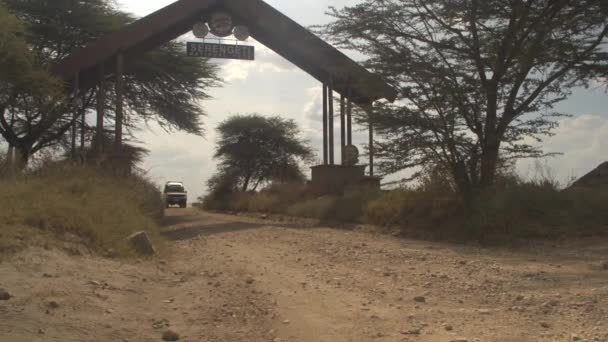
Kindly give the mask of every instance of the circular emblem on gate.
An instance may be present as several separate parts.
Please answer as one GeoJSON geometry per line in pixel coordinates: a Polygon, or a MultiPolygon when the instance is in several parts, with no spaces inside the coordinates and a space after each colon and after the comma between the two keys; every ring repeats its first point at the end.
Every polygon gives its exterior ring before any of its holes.
{"type": "Polygon", "coordinates": [[[234,27],[234,29],[233,33],[236,39],[243,41],[247,40],[250,36],[249,28],[243,25],[239,25],[234,27]]]}
{"type": "Polygon", "coordinates": [[[234,27],[232,18],[230,14],[224,11],[217,11],[212,14],[209,20],[209,24],[210,28],[212,34],[219,37],[226,37],[232,34],[232,31],[234,27]]]}
{"type": "Polygon", "coordinates": [[[357,147],[353,145],[349,145],[344,148],[344,164],[348,166],[353,166],[355,165],[360,161],[358,160],[359,156],[359,151],[357,147]]]}
{"type": "Polygon", "coordinates": [[[196,38],[204,38],[208,35],[209,31],[209,30],[208,26],[204,23],[203,22],[199,22],[195,24],[193,28],[193,33],[196,38]]]}

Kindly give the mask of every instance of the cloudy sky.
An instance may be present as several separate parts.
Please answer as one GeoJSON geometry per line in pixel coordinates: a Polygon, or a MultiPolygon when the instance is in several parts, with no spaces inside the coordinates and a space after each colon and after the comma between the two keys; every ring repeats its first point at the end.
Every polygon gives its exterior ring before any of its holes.
{"type": "MultiPolygon", "coordinates": [[[[152,124],[143,128],[137,137],[152,151],[143,166],[157,182],[162,183],[168,180],[180,180],[184,181],[193,199],[205,192],[205,182],[215,171],[215,163],[212,158],[216,140],[215,127],[223,120],[234,114],[255,112],[268,115],[278,115],[296,120],[320,155],[322,136],[321,103],[321,84],[310,76],[270,50],[251,40],[250,44],[256,44],[256,61],[231,61],[222,63],[221,75],[225,82],[224,86],[210,91],[213,98],[202,104],[208,114],[205,123],[207,131],[204,137],[175,133],[169,134],[152,124]]],[[[544,142],[547,152],[563,152],[563,156],[555,157],[541,162],[554,176],[563,181],[586,173],[608,158],[608,96],[603,88],[579,90],[569,100],[562,103],[557,109],[574,115],[562,121],[556,136],[544,142]]],[[[265,0],[271,5],[304,26],[323,23],[329,19],[323,15],[329,5],[339,7],[357,0],[310,0],[304,1],[282,0],[265,0]]],[[[118,0],[119,4],[126,10],[140,16],[145,16],[173,2],[172,0],[118,0]]],[[[536,171],[535,161],[523,161],[517,166],[521,174],[532,177],[536,171]]],[[[355,135],[355,144],[362,147],[366,140],[364,132],[355,135]]]]}

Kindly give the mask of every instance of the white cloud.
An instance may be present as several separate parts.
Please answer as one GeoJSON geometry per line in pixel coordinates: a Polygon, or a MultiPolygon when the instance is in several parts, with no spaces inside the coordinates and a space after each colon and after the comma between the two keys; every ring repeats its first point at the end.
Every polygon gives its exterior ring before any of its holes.
{"type": "MultiPolygon", "coordinates": [[[[601,163],[607,160],[606,151],[608,151],[608,117],[596,114],[586,114],[562,120],[559,127],[555,132],[555,136],[546,139],[543,143],[545,151],[563,153],[563,155],[547,158],[542,162],[560,182],[564,183],[574,177],[578,178],[595,168],[601,163]]],[[[518,170],[521,174],[531,177],[535,175],[538,161],[530,160],[523,160],[518,163],[518,170]]]]}
{"type": "Polygon", "coordinates": [[[277,73],[292,72],[300,70],[297,67],[268,48],[256,41],[250,39],[250,41],[246,44],[255,46],[255,61],[232,60],[220,62],[221,68],[221,76],[226,82],[231,83],[245,81],[249,77],[252,72],[263,73],[277,73]]]}

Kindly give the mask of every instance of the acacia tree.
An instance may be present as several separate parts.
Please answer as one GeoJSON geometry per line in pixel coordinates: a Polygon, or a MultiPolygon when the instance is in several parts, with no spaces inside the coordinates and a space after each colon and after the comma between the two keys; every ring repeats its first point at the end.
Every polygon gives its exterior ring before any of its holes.
{"type": "Polygon", "coordinates": [[[335,20],[317,29],[339,47],[359,51],[370,58],[364,64],[387,79],[399,92],[400,98],[394,105],[380,104],[366,120],[372,120],[381,138],[375,150],[381,159],[380,167],[387,174],[408,168],[435,165],[450,171],[461,194],[468,196],[494,185],[497,169],[502,161],[517,158],[542,156],[544,151],[535,145],[556,126],[556,120],[561,114],[552,110],[556,103],[567,98],[574,87],[585,86],[594,78],[607,75],[608,59],[605,48],[608,25],[608,2],[601,0],[365,0],[360,4],[339,9],[330,8],[329,13],[335,20]]]}
{"type": "MultiPolygon", "coordinates": [[[[25,30],[21,22],[0,3],[0,132],[9,144],[9,155],[11,155],[14,147],[26,144],[31,144],[27,137],[20,136],[17,132],[18,118],[22,118],[26,122],[32,122],[36,115],[31,109],[36,108],[51,112],[61,107],[62,100],[61,83],[50,75],[40,64],[34,53],[33,54],[24,38],[25,30]]],[[[38,117],[40,130],[44,130],[52,124],[53,118],[46,117],[38,117]]],[[[38,135],[44,135],[42,131],[38,135]]]]}
{"type": "Polygon", "coordinates": [[[219,160],[218,174],[211,179],[209,183],[210,188],[237,189],[244,191],[254,191],[263,185],[271,181],[284,181],[301,180],[305,178],[300,168],[300,162],[310,161],[313,156],[312,150],[305,141],[300,138],[301,133],[296,123],[292,120],[288,120],[277,117],[266,117],[255,114],[250,115],[240,115],[229,118],[219,125],[218,130],[220,137],[214,158],[219,160]]]}
{"type": "MultiPolygon", "coordinates": [[[[132,61],[127,62],[125,77],[124,101],[126,128],[131,129],[141,120],[155,121],[168,130],[176,129],[195,134],[203,134],[201,118],[205,114],[199,102],[208,97],[206,91],[217,83],[216,68],[205,60],[186,58],[184,42],[173,41],[166,44],[132,61]]],[[[23,36],[40,69],[44,70],[66,57],[73,51],[88,44],[103,35],[121,28],[134,21],[133,17],[114,8],[113,2],[106,0],[73,1],[69,0],[4,0],[8,9],[26,26],[23,36]]],[[[66,95],[63,102],[55,101],[56,106],[52,108],[42,106],[19,93],[2,93],[13,101],[0,114],[0,134],[11,144],[17,147],[24,162],[34,153],[42,149],[60,144],[74,123],[71,95],[66,95]]],[[[114,118],[115,98],[114,88],[110,81],[107,85],[106,119],[111,123],[114,118]]],[[[97,89],[89,89],[82,97],[81,110],[95,111],[97,89]]]]}

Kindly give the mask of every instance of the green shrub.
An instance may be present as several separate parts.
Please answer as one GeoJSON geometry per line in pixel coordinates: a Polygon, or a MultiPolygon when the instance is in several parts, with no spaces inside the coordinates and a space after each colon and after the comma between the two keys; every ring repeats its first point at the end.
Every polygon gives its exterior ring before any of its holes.
{"type": "Polygon", "coordinates": [[[294,204],[287,208],[286,213],[291,216],[303,217],[321,219],[325,219],[331,217],[332,211],[335,205],[336,201],[336,197],[325,196],[314,199],[306,200],[306,201],[294,204]]]}
{"type": "Polygon", "coordinates": [[[408,200],[410,196],[410,192],[402,190],[394,190],[390,191],[385,191],[375,199],[366,204],[364,211],[365,220],[371,223],[385,226],[386,225],[391,225],[399,223],[403,219],[408,200]]]}
{"type": "Polygon", "coordinates": [[[245,212],[249,210],[249,205],[253,194],[244,192],[237,192],[239,193],[232,194],[229,198],[229,205],[228,209],[239,212],[245,212]]]}
{"type": "Polygon", "coordinates": [[[277,195],[267,192],[262,192],[254,194],[249,197],[249,202],[247,208],[248,212],[274,213],[279,213],[281,212],[280,208],[282,207],[282,200],[277,195]]]}
{"type": "Polygon", "coordinates": [[[202,198],[201,202],[201,206],[203,210],[224,211],[259,212],[270,213],[284,213],[290,205],[307,198],[306,189],[305,185],[298,183],[281,183],[279,184],[274,184],[264,190],[257,192],[244,192],[231,190],[227,191],[216,191],[202,198]]]}
{"type": "Polygon", "coordinates": [[[347,191],[343,196],[337,197],[335,201],[329,217],[325,217],[325,219],[335,220],[339,221],[356,222],[364,220],[365,210],[369,203],[374,200],[380,195],[378,191],[364,190],[347,191]]]}
{"type": "Polygon", "coordinates": [[[535,181],[531,182],[517,182],[490,194],[484,194],[477,199],[468,218],[467,227],[483,235],[508,236],[523,238],[534,237],[556,237],[562,235],[594,234],[601,232],[607,232],[606,227],[608,220],[608,191],[604,189],[572,189],[565,191],[560,191],[553,182],[535,181]]]}

